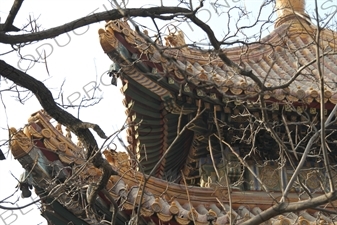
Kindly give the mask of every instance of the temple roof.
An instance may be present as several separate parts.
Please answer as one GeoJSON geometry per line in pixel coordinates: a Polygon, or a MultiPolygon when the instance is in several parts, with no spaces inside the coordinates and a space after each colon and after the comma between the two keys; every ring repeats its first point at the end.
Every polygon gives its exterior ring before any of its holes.
{"type": "MultiPolygon", "coordinates": [[[[302,114],[307,113],[311,124],[316,118],[321,99],[319,68],[315,60],[319,59],[324,81],[324,100],[328,115],[337,101],[337,58],[336,31],[321,29],[318,50],[316,41],[317,29],[303,12],[304,5],[293,5],[289,6],[290,2],[303,3],[303,0],[289,1],[278,1],[277,7],[283,8],[272,32],[257,42],[215,51],[207,50],[186,44],[183,32],[170,33],[165,37],[166,43],[158,43],[145,32],[138,33],[131,28],[127,20],[108,21],[104,29],[99,30],[100,41],[103,49],[113,61],[110,72],[114,84],[119,77],[122,82],[123,102],[128,120],[127,140],[129,144],[127,153],[108,149],[103,152],[107,160],[118,175],[111,176],[104,192],[100,193],[95,203],[100,217],[111,221],[111,195],[119,205],[118,224],[124,224],[136,210],[140,210],[143,224],[216,224],[223,225],[234,219],[239,224],[273,206],[278,206],[275,202],[281,194],[282,182],[288,181],[294,172],[293,168],[282,164],[282,169],[272,160],[276,150],[271,138],[263,131],[256,133],[256,152],[260,151],[258,160],[246,161],[245,168],[254,171],[254,175],[247,175],[235,155],[245,151],[252,143],[243,143],[235,139],[241,125],[246,123],[243,109],[248,109],[257,121],[261,116],[259,109],[254,107],[259,98],[263,98],[271,118],[276,123],[282,113],[292,123],[302,119],[302,114]],[[218,176],[218,180],[212,183],[216,167],[232,180],[226,182],[218,176]],[[219,57],[223,53],[236,65],[228,66],[219,57]],[[247,178],[248,182],[234,186],[238,176],[247,178]],[[228,141],[232,146],[231,150],[220,143],[218,139],[228,141]],[[246,71],[244,74],[237,70],[237,66],[246,71]],[[226,162],[220,154],[227,154],[226,162]],[[218,128],[220,120],[222,128],[218,128]]],[[[59,125],[55,128],[50,122],[50,118],[43,110],[32,115],[26,128],[22,131],[12,130],[12,153],[28,171],[32,170],[32,185],[46,191],[53,191],[49,183],[63,184],[60,189],[49,196],[57,198],[59,193],[64,193],[51,208],[57,209],[54,215],[43,214],[48,218],[66,223],[73,216],[65,213],[69,212],[88,224],[98,224],[98,217],[91,216],[83,199],[92,187],[90,185],[100,179],[102,172],[84,159],[85,149],[72,143],[59,125]],[[72,190],[74,183],[82,185],[74,196],[72,190]]],[[[329,204],[324,208],[283,214],[269,220],[264,224],[334,224],[333,206],[329,204]]],[[[308,160],[298,176],[316,198],[326,191],[326,171],[319,163],[308,160]]],[[[303,191],[298,183],[294,183],[285,203],[311,200],[303,191]]],[[[307,135],[308,129],[300,125],[295,128],[298,135],[307,135]]],[[[335,156],[336,142],[331,141],[332,151],[331,157],[335,156]]],[[[327,140],[336,139],[336,134],[331,134],[327,140]]],[[[320,149],[312,146],[313,155],[320,149]]],[[[286,142],[287,138],[285,134],[282,141],[286,142]]]]}
{"type": "MultiPolygon", "coordinates": [[[[130,28],[127,22],[119,20],[107,22],[106,31],[100,30],[100,35],[103,49],[108,54],[115,49],[121,51],[121,44],[125,49],[120,53],[124,59],[131,61],[139,60],[135,66],[139,71],[148,77],[166,78],[170,84],[175,83],[184,87],[182,93],[187,95],[191,92],[196,92],[196,96],[203,97],[214,103],[225,102],[229,99],[238,99],[248,97],[252,98],[261,93],[257,83],[248,77],[237,73],[232,68],[227,66],[214,52],[186,46],[182,32],[168,34],[166,47],[158,44],[156,48],[139,34],[130,28]]],[[[308,104],[319,101],[319,75],[316,60],[316,45],[315,38],[317,30],[313,24],[298,18],[291,23],[286,23],[279,26],[268,35],[257,42],[237,47],[223,49],[223,51],[229,58],[244,69],[251,72],[268,88],[272,88],[289,85],[283,88],[279,88],[265,93],[263,98],[278,101],[288,100],[294,102],[302,102],[308,104]]],[[[335,73],[337,73],[336,32],[324,29],[320,33],[320,55],[326,56],[321,63],[325,81],[324,101],[335,104],[337,100],[335,73]]],[[[153,92],[160,97],[168,96],[163,87],[153,92]]]]}
{"type": "MultiPolygon", "coordinates": [[[[102,174],[101,170],[96,168],[89,162],[85,162],[84,149],[79,145],[72,143],[70,137],[65,137],[62,126],[50,124],[50,118],[43,110],[33,114],[24,130],[17,131],[11,128],[12,139],[11,144],[12,155],[22,164],[28,174],[29,178],[24,181],[34,186],[38,195],[42,198],[42,202],[47,204],[42,208],[42,215],[53,224],[66,224],[70,221],[80,224],[97,224],[103,220],[111,220],[112,216],[111,211],[112,204],[110,196],[118,203],[119,207],[116,224],[121,225],[130,219],[133,210],[137,210],[140,205],[141,224],[166,223],[184,225],[192,223],[202,225],[212,224],[217,225],[227,225],[231,219],[234,224],[239,224],[259,214],[274,204],[275,199],[270,198],[270,194],[277,198],[279,193],[269,193],[257,191],[246,191],[230,190],[226,187],[214,186],[210,188],[191,186],[169,182],[150,176],[144,188],[144,174],[135,170],[133,166],[133,160],[124,152],[116,152],[110,149],[104,150],[104,154],[111,167],[119,174],[111,176],[106,187],[107,192],[101,192],[95,202],[96,212],[88,212],[88,204],[83,199],[90,190],[92,183],[98,182],[102,174]],[[231,201],[227,202],[230,195],[231,201]],[[48,199],[44,198],[48,193],[48,199]]],[[[286,213],[266,221],[265,224],[318,224],[333,224],[334,219],[314,210],[286,213]]],[[[301,200],[305,201],[309,197],[303,194],[299,200],[297,193],[290,193],[286,199],[287,204],[301,200]]],[[[333,210],[332,206],[326,206],[323,210],[329,211],[333,210]]],[[[319,196],[315,192],[312,197],[319,196]]]]}
{"type": "MultiPolygon", "coordinates": [[[[275,29],[267,36],[256,42],[221,50],[230,60],[246,71],[251,71],[251,76],[239,74],[236,69],[225,64],[219,57],[216,51],[206,50],[187,45],[182,31],[168,34],[165,38],[166,43],[156,43],[148,36],[148,32],[138,33],[132,29],[126,20],[109,21],[104,29],[99,30],[101,44],[103,49],[116,65],[111,74],[121,77],[123,85],[122,90],[125,96],[124,104],[127,109],[128,122],[138,124],[128,130],[129,147],[141,160],[146,173],[150,172],[176,137],[177,131],[191,120],[191,115],[195,115],[199,107],[204,108],[213,113],[222,113],[231,115],[240,114],[239,106],[245,104],[247,108],[255,105],[258,98],[262,97],[270,107],[281,110],[284,106],[286,112],[294,110],[297,114],[310,109],[310,113],[315,114],[320,106],[320,81],[316,53],[317,46],[315,38],[317,34],[317,27],[311,23],[308,18],[290,13],[278,18],[275,29]]],[[[197,160],[209,153],[207,139],[210,131],[205,118],[194,122],[192,127],[181,135],[164,160],[155,172],[155,176],[165,178],[171,176],[172,181],[177,178],[179,170],[183,169],[186,176],[193,177],[197,169],[197,160]]],[[[336,32],[323,28],[320,33],[319,50],[320,68],[324,77],[324,100],[328,114],[337,100],[336,76],[337,72],[337,57],[336,32]]]]}

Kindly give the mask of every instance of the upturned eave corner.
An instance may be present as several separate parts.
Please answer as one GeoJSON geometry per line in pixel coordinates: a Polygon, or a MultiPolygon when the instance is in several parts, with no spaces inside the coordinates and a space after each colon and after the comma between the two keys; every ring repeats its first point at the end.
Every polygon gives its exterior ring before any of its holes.
{"type": "Polygon", "coordinates": [[[33,145],[29,137],[21,130],[17,131],[16,129],[12,127],[9,131],[11,136],[10,145],[10,149],[15,159],[19,159],[23,157],[28,154],[32,150],[33,146],[33,145]]]}
{"type": "Polygon", "coordinates": [[[117,40],[114,35],[112,30],[111,32],[108,26],[106,29],[102,29],[102,28],[98,30],[99,38],[99,39],[101,46],[105,53],[108,53],[115,50],[117,44],[117,40]]]}

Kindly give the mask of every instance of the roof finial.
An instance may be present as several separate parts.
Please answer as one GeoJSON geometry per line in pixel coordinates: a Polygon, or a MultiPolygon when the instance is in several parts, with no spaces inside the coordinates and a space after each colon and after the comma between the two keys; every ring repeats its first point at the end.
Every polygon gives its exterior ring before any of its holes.
{"type": "Polygon", "coordinates": [[[275,25],[276,27],[282,24],[287,21],[292,20],[297,16],[304,17],[308,18],[308,16],[305,12],[305,0],[276,0],[276,5],[277,15],[278,17],[275,25]]]}

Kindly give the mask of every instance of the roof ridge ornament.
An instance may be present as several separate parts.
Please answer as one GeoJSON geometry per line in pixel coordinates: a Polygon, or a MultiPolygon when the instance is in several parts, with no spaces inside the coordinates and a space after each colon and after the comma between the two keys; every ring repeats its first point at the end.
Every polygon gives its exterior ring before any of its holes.
{"type": "Polygon", "coordinates": [[[275,24],[275,28],[280,26],[285,23],[292,23],[299,20],[299,19],[303,19],[309,22],[310,24],[310,19],[309,15],[305,13],[305,0],[276,0],[276,2],[277,18],[275,24]]]}

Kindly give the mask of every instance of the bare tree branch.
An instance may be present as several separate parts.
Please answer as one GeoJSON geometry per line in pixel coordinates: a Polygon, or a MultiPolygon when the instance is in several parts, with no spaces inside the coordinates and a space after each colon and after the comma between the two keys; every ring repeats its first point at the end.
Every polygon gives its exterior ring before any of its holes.
{"type": "Polygon", "coordinates": [[[8,16],[4,24],[0,26],[0,32],[17,31],[21,30],[20,29],[14,26],[13,23],[16,16],[23,2],[23,0],[15,0],[10,11],[8,16]]]}
{"type": "MultiPolygon", "coordinates": [[[[101,154],[97,152],[99,149],[96,141],[94,137],[88,128],[90,124],[82,125],[82,121],[73,116],[69,113],[57,106],[50,91],[45,86],[41,81],[39,81],[25,73],[11,66],[4,61],[0,59],[0,74],[5,77],[24,88],[31,90],[35,95],[41,105],[47,113],[57,121],[70,129],[74,133],[78,136],[79,140],[83,143],[87,150],[87,159],[94,155],[93,161],[93,165],[98,168],[103,168],[103,174],[101,179],[99,183],[95,188],[94,193],[93,191],[91,197],[88,201],[92,204],[97,193],[105,187],[108,180],[112,174],[118,174],[111,167],[107,161],[103,158],[101,154]]],[[[102,131],[96,127],[92,127],[97,130],[102,131]]]]}
{"type": "Polygon", "coordinates": [[[337,199],[337,191],[334,191],[329,193],[320,195],[320,196],[310,199],[302,201],[289,203],[287,202],[281,202],[278,204],[268,209],[248,220],[242,223],[241,225],[257,225],[262,223],[278,215],[289,212],[296,212],[307,209],[312,208],[314,208],[324,204],[328,203],[337,199]]]}
{"type": "MultiPolygon", "coordinates": [[[[84,17],[54,28],[48,29],[44,31],[36,32],[29,34],[15,35],[11,35],[0,33],[0,42],[6,44],[14,44],[32,42],[52,38],[81,27],[105,20],[114,20],[119,19],[124,17],[117,8],[106,12],[97,13],[84,17]]],[[[191,12],[187,9],[178,7],[151,7],[153,8],[143,9],[138,8],[130,9],[125,9],[125,13],[130,16],[141,17],[151,17],[155,18],[162,14],[173,14],[186,13],[191,12]]]]}

